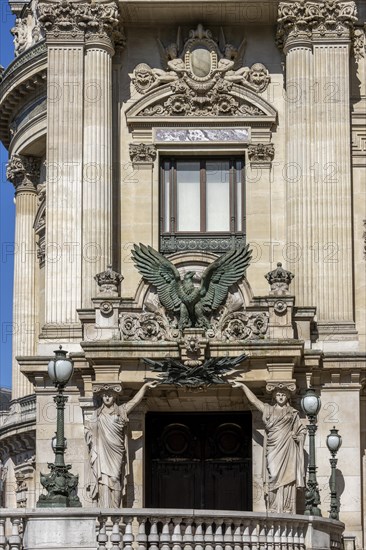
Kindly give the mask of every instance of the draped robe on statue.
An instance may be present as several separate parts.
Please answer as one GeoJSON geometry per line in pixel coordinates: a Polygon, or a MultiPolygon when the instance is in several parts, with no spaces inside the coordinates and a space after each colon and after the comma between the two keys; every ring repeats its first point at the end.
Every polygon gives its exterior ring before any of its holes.
{"type": "Polygon", "coordinates": [[[304,487],[304,453],[303,449],[306,429],[301,423],[298,412],[288,404],[283,406],[264,404],[263,419],[265,430],[263,473],[264,487],[267,500],[267,508],[269,512],[279,513],[283,512],[296,513],[296,488],[304,487]],[[292,437],[298,437],[298,442],[292,437]]]}
{"type": "Polygon", "coordinates": [[[128,421],[125,405],[119,406],[113,404],[109,413],[109,408],[103,405],[97,410],[86,424],[86,440],[89,448],[90,470],[91,477],[88,483],[92,500],[97,501],[100,507],[114,508],[120,506],[122,498],[126,491],[127,476],[129,472],[128,443],[127,429],[128,421]]]}

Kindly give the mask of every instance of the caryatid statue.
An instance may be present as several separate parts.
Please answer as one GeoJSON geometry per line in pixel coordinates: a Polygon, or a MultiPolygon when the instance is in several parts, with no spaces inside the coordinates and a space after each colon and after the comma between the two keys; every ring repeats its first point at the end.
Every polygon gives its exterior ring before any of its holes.
{"type": "Polygon", "coordinates": [[[261,401],[255,395],[241,380],[235,380],[232,385],[241,388],[251,404],[261,412],[265,430],[265,435],[263,453],[263,481],[267,512],[296,514],[296,489],[305,487],[304,479],[305,475],[304,464],[304,442],[306,434],[306,428],[301,422],[298,411],[289,404],[290,392],[287,385],[283,383],[267,385],[267,389],[272,392],[275,404],[271,405],[261,401]]]}
{"type": "Polygon", "coordinates": [[[122,386],[118,384],[111,385],[107,384],[98,388],[98,393],[102,398],[102,404],[85,423],[85,436],[88,447],[90,467],[90,478],[86,484],[92,500],[103,508],[119,508],[126,491],[127,479],[129,472],[128,431],[129,413],[140,403],[148,389],[156,386],[158,382],[149,382],[144,384],[131,400],[121,405],[116,404],[116,399],[122,390],[122,386]]]}

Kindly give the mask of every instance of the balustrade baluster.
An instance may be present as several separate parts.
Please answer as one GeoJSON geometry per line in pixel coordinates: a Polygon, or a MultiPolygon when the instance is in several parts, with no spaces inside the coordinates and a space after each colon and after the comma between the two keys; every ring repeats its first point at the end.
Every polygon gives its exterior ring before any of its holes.
{"type": "Polygon", "coordinates": [[[294,550],[293,528],[293,526],[292,522],[289,522],[287,526],[287,538],[288,550],[294,550]]]}
{"type": "Polygon", "coordinates": [[[280,525],[280,532],[281,546],[281,550],[288,550],[288,539],[287,537],[288,533],[287,528],[287,524],[284,522],[283,521],[280,525]]]}
{"type": "Polygon", "coordinates": [[[19,518],[11,518],[12,528],[12,533],[10,537],[9,538],[9,550],[21,550],[22,546],[22,538],[20,533],[21,519],[19,518]]]}
{"type": "Polygon", "coordinates": [[[274,550],[274,527],[273,523],[270,523],[268,528],[267,531],[267,550],[274,550]]]}
{"type": "Polygon", "coordinates": [[[106,517],[102,517],[100,518],[99,519],[99,528],[97,538],[98,545],[98,550],[105,550],[106,548],[106,544],[108,540],[108,537],[106,531],[106,523],[107,519],[106,517]]]}
{"type": "Polygon", "coordinates": [[[227,550],[234,550],[233,545],[232,521],[229,518],[225,523],[223,527],[224,533],[224,549],[227,550]]]}
{"type": "Polygon", "coordinates": [[[5,535],[5,526],[6,520],[2,518],[0,520],[0,550],[5,550],[7,541],[5,535]]]}
{"type": "Polygon", "coordinates": [[[121,518],[119,517],[113,517],[111,518],[112,522],[112,531],[110,537],[110,541],[112,545],[112,549],[117,550],[121,550],[121,547],[122,537],[120,529],[120,524],[121,518]]]}
{"type": "Polygon", "coordinates": [[[158,521],[157,518],[152,518],[150,519],[151,525],[150,534],[148,535],[149,549],[150,550],[159,550],[159,538],[157,525],[158,521]]]}
{"type": "Polygon", "coordinates": [[[267,531],[265,523],[259,525],[259,535],[258,539],[259,549],[262,550],[266,550],[267,548],[267,540],[266,531],[267,531]]]}
{"type": "Polygon", "coordinates": [[[241,524],[241,520],[239,519],[234,519],[233,522],[234,526],[233,543],[234,550],[241,550],[242,546],[241,524]]]}
{"type": "Polygon", "coordinates": [[[172,540],[173,544],[172,549],[175,550],[182,550],[182,544],[181,523],[181,518],[173,518],[174,530],[173,529],[172,540]]]}
{"type": "Polygon", "coordinates": [[[202,520],[198,518],[195,518],[196,528],[195,526],[194,541],[194,550],[204,550],[204,537],[202,524],[202,520]]]}
{"type": "Polygon", "coordinates": [[[222,519],[219,519],[215,520],[215,526],[214,543],[215,550],[222,550],[224,549],[223,545],[224,541],[223,532],[223,521],[222,519]]]}
{"type": "Polygon", "coordinates": [[[192,526],[193,520],[192,518],[187,518],[184,520],[186,524],[186,528],[183,537],[183,549],[186,550],[193,550],[193,541],[194,543],[192,526]]]}
{"type": "Polygon", "coordinates": [[[147,543],[146,524],[147,518],[145,517],[143,518],[138,518],[139,525],[138,526],[138,533],[136,539],[138,543],[138,550],[147,550],[147,543]]]}
{"type": "Polygon", "coordinates": [[[133,550],[134,537],[133,532],[133,528],[132,524],[133,520],[133,517],[129,516],[124,518],[125,526],[125,530],[123,536],[123,550],[133,550]]]}
{"type": "Polygon", "coordinates": [[[258,538],[257,527],[257,523],[255,520],[254,522],[250,522],[250,534],[251,546],[252,550],[258,550],[258,538]]]}
{"type": "Polygon", "coordinates": [[[300,546],[299,529],[299,523],[294,523],[293,527],[294,533],[294,550],[300,550],[300,546]]]}
{"type": "Polygon", "coordinates": [[[170,518],[165,518],[163,521],[162,531],[160,537],[160,550],[170,550],[171,537],[170,526],[170,518]]]}
{"type": "Polygon", "coordinates": [[[213,543],[214,539],[213,534],[213,527],[212,523],[207,520],[209,523],[206,524],[206,530],[204,539],[205,541],[205,550],[213,550],[213,543]]]}
{"type": "Polygon", "coordinates": [[[251,545],[250,528],[250,524],[248,520],[247,521],[244,525],[243,536],[243,550],[251,550],[251,545]]]}
{"type": "Polygon", "coordinates": [[[275,522],[274,527],[274,550],[281,550],[281,535],[280,524],[279,522],[275,522]]]}
{"type": "Polygon", "coordinates": [[[299,524],[299,545],[301,550],[303,550],[306,548],[305,543],[305,525],[303,524],[299,524]]]}

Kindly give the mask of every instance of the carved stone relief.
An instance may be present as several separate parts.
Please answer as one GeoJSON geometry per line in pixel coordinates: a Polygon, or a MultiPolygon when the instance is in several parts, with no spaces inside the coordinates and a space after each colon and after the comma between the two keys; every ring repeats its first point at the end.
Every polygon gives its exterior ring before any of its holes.
{"type": "Polygon", "coordinates": [[[172,94],[143,109],[138,116],[157,116],[161,115],[182,116],[190,115],[195,116],[244,116],[260,116],[264,114],[261,109],[250,104],[237,94],[233,94],[234,86],[243,87],[259,93],[266,89],[270,80],[269,72],[263,64],[256,63],[250,67],[242,67],[242,57],[244,52],[245,40],[243,40],[238,48],[226,42],[222,29],[219,40],[214,39],[210,30],[206,29],[200,24],[195,30],[191,30],[186,41],[182,43],[179,29],[176,43],[165,47],[159,42],[165,69],[152,68],[145,63],[138,64],[130,77],[135,90],[140,94],[144,95],[163,85],[168,85],[172,94]]]}
{"type": "Polygon", "coordinates": [[[251,164],[263,164],[263,163],[267,164],[271,163],[274,157],[274,153],[275,153],[273,144],[267,144],[260,143],[256,144],[252,144],[248,146],[248,156],[251,164]]]}
{"type": "Polygon", "coordinates": [[[7,165],[6,174],[7,179],[12,182],[16,190],[16,194],[22,191],[32,191],[36,192],[36,188],[39,181],[40,173],[40,159],[34,157],[18,155],[12,155],[7,165]]]}
{"type": "Polygon", "coordinates": [[[44,182],[37,186],[38,202],[38,207],[33,227],[37,238],[36,245],[37,243],[37,258],[38,258],[40,267],[43,267],[45,262],[45,246],[46,224],[46,183],[44,182]]]}
{"type": "Polygon", "coordinates": [[[62,0],[56,4],[52,3],[40,2],[38,5],[38,19],[46,31],[56,36],[67,34],[76,35],[85,33],[85,37],[87,40],[95,36],[103,39],[107,38],[120,46],[124,46],[125,42],[125,37],[122,28],[119,28],[119,11],[117,2],[100,3],[96,2],[86,3],[79,3],[62,0]]]}
{"type": "Polygon", "coordinates": [[[29,7],[22,11],[21,16],[17,17],[14,26],[10,31],[14,38],[14,48],[15,56],[17,57],[27,49],[39,42],[44,36],[40,26],[35,15],[29,7]]]}
{"type": "Polygon", "coordinates": [[[351,1],[339,2],[335,0],[327,0],[324,2],[307,2],[303,1],[291,2],[280,2],[278,9],[278,16],[277,41],[279,46],[283,47],[288,39],[300,37],[300,36],[310,38],[315,35],[321,37],[349,37],[350,31],[353,27],[354,23],[357,19],[357,15],[355,2],[351,1]]]}
{"type": "Polygon", "coordinates": [[[129,153],[131,161],[136,164],[153,164],[155,160],[157,155],[155,145],[150,144],[139,143],[141,144],[129,144],[129,153]]]}

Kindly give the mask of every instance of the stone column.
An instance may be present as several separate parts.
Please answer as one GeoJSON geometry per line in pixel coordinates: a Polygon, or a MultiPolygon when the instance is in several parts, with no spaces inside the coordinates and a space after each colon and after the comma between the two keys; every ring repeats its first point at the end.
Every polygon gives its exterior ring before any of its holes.
{"type": "Polygon", "coordinates": [[[295,274],[292,289],[296,297],[296,303],[300,306],[314,305],[315,299],[314,277],[312,271],[312,245],[314,238],[313,218],[315,202],[312,173],[313,125],[312,113],[313,109],[312,97],[313,83],[313,58],[310,26],[304,20],[299,2],[293,3],[282,2],[279,6],[277,39],[286,56],[286,154],[283,172],[286,188],[287,241],[284,252],[286,264],[295,274]]]}
{"type": "Polygon", "coordinates": [[[38,294],[36,290],[36,271],[37,265],[35,236],[33,225],[37,207],[37,185],[39,181],[40,165],[38,158],[15,155],[10,158],[7,168],[7,178],[14,184],[16,201],[14,261],[13,314],[12,361],[12,398],[16,399],[24,396],[33,393],[33,386],[20,371],[19,365],[16,359],[17,356],[29,356],[35,353],[36,340],[38,336],[38,294]]]}
{"type": "Polygon", "coordinates": [[[355,2],[345,2],[337,6],[325,2],[321,9],[321,20],[313,31],[314,53],[314,100],[315,130],[314,181],[316,193],[317,221],[317,237],[319,252],[319,260],[315,267],[317,271],[317,289],[318,327],[320,336],[334,341],[355,338],[353,307],[352,224],[351,147],[351,140],[349,72],[350,43],[350,35],[356,12],[355,2]]]}
{"type": "Polygon", "coordinates": [[[46,160],[47,164],[47,194],[46,198],[47,220],[45,266],[45,324],[42,336],[52,340],[65,338],[69,340],[78,335],[74,331],[79,324],[76,309],[81,307],[81,250],[83,150],[84,31],[79,24],[86,4],[71,3],[42,3],[38,5],[40,23],[45,27],[48,50],[48,70],[47,111],[48,127],[46,160]]]}
{"type": "Polygon", "coordinates": [[[84,165],[83,184],[82,270],[82,307],[92,307],[91,298],[96,295],[96,286],[94,276],[105,269],[111,261],[112,196],[112,59],[114,53],[114,29],[118,24],[118,8],[115,3],[99,5],[95,12],[91,10],[92,20],[97,26],[93,27],[89,24],[93,30],[86,33],[84,79],[84,138],[83,161],[84,165]]]}
{"type": "Polygon", "coordinates": [[[287,215],[288,231],[287,256],[293,254],[294,287],[298,306],[316,305],[320,340],[351,340],[355,338],[353,318],[353,298],[350,153],[349,84],[349,60],[350,30],[355,19],[355,3],[351,1],[338,4],[326,1],[316,4],[312,2],[280,2],[278,36],[286,54],[287,130],[287,165],[284,170],[287,184],[287,215]]]}

